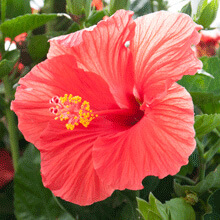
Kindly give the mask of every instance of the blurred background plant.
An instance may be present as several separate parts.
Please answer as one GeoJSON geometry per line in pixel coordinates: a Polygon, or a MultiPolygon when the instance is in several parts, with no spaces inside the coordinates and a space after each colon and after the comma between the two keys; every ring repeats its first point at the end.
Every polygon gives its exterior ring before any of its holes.
{"type": "Polygon", "coordinates": [[[0,51],[0,191],[0,219],[105,219],[167,219],[182,220],[205,219],[220,220],[220,168],[219,164],[220,160],[220,59],[219,44],[220,36],[219,32],[220,24],[219,0],[182,1],[168,0],[112,0],[108,1],[92,0],[36,0],[1,0],[0,51]],[[205,28],[201,32],[201,41],[195,48],[197,55],[203,63],[203,69],[194,76],[185,76],[178,82],[189,91],[192,96],[195,107],[195,124],[197,148],[191,156],[188,165],[184,166],[177,175],[167,177],[161,180],[152,176],[146,177],[143,181],[144,189],[137,193],[138,199],[132,191],[117,191],[109,198],[104,201],[85,207],[75,205],[54,197],[48,189],[44,188],[41,181],[39,152],[30,144],[26,142],[17,128],[17,120],[14,114],[10,109],[10,103],[13,99],[18,80],[28,72],[37,64],[45,59],[49,48],[48,40],[53,37],[71,33],[96,24],[101,20],[111,15],[116,11],[123,8],[133,10],[135,17],[161,10],[177,11],[188,14],[199,24],[205,28]]]}

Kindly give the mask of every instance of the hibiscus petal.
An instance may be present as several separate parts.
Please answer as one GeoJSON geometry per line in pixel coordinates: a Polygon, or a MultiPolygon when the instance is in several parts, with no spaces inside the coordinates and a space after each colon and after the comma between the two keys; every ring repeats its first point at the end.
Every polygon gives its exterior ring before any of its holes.
{"type": "Polygon", "coordinates": [[[94,142],[99,135],[108,133],[107,124],[103,124],[103,120],[97,118],[92,125],[91,123],[88,128],[78,126],[72,132],[64,128],[61,122],[52,121],[48,127],[41,136],[40,150],[41,154],[41,172],[44,186],[50,189],[54,195],[73,203],[81,205],[89,205],[98,201],[103,200],[111,195],[114,189],[104,183],[97,175],[95,170],[94,170],[92,158],[92,149],[94,142]]]}
{"type": "Polygon", "coordinates": [[[93,158],[95,170],[100,178],[113,188],[122,190],[126,188],[136,190],[143,188],[141,183],[144,177],[151,175],[158,176],[159,178],[163,178],[168,175],[173,175],[177,173],[182,165],[188,164],[188,158],[195,148],[194,131],[193,125],[194,121],[193,105],[192,100],[188,92],[182,87],[175,83],[168,91],[167,96],[149,109],[145,111],[145,116],[135,125],[129,129],[115,134],[99,138],[95,143],[93,150],[93,158]]]}
{"type": "Polygon", "coordinates": [[[49,40],[50,44],[49,53],[48,51],[47,58],[50,59],[54,57],[67,54],[72,55],[74,55],[74,52],[72,47],[77,47],[82,43],[83,39],[82,37],[84,32],[91,31],[96,26],[91,26],[93,27],[86,28],[81,30],[67,35],[63,35],[53,38],[49,40]]]}
{"type": "Polygon", "coordinates": [[[109,90],[109,87],[105,81],[98,75],[81,70],[74,66],[74,57],[67,55],[62,56],[56,57],[45,61],[33,68],[32,71],[19,81],[20,86],[17,89],[16,95],[11,107],[14,112],[18,115],[19,124],[19,128],[24,135],[27,141],[31,142],[38,146],[39,137],[40,133],[44,130],[50,120],[54,120],[54,115],[49,112],[49,108],[53,106],[48,101],[55,96],[63,97],[66,94],[71,94],[74,96],[79,96],[89,102],[92,110],[102,110],[114,108],[119,108],[109,90]]]}
{"type": "Polygon", "coordinates": [[[135,67],[135,76],[136,86],[139,93],[140,97],[150,104],[154,100],[166,95],[166,91],[174,82],[179,80],[184,75],[195,74],[198,69],[202,68],[202,63],[196,58],[195,53],[192,49],[191,46],[199,43],[200,38],[198,31],[201,27],[193,22],[191,18],[186,14],[166,12],[167,11],[161,11],[140,17],[135,20],[136,25],[135,36],[131,42],[131,49],[133,56],[133,60],[135,67]]]}
{"type": "Polygon", "coordinates": [[[48,56],[49,58],[61,54],[68,53],[74,56],[77,60],[79,67],[87,71],[93,72],[103,77],[110,86],[111,91],[121,107],[128,108],[134,100],[130,100],[133,89],[134,82],[133,77],[133,64],[130,49],[125,46],[125,43],[133,38],[134,34],[135,23],[132,18],[133,12],[122,10],[116,12],[113,16],[106,20],[99,23],[91,28],[82,30],[68,35],[55,38],[50,40],[51,45],[48,56]]]}

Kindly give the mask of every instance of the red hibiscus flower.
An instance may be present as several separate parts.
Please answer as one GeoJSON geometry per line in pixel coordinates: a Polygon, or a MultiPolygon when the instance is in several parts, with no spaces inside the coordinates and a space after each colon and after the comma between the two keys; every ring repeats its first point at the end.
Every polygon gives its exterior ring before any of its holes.
{"type": "Polygon", "coordinates": [[[201,36],[201,39],[199,43],[196,47],[197,56],[199,57],[206,56],[211,57],[216,55],[216,51],[219,47],[220,39],[220,31],[217,29],[213,30],[204,30],[200,32],[201,36]]]}
{"type": "Polygon", "coordinates": [[[190,17],[184,14],[161,11],[132,20],[132,12],[120,10],[107,20],[99,22],[98,25],[65,36],[61,36],[50,40],[51,45],[47,60],[34,67],[30,73],[20,80],[16,93],[16,97],[12,104],[12,108],[18,116],[19,126],[27,141],[32,142],[41,151],[41,172],[44,186],[48,188],[56,195],[68,201],[82,205],[88,205],[106,198],[116,189],[121,190],[125,189],[138,190],[143,188],[142,179],[150,174],[160,178],[177,173],[181,166],[188,163],[188,158],[195,148],[194,131],[193,125],[194,121],[193,105],[191,97],[187,91],[176,83],[184,74],[194,74],[202,67],[202,63],[197,59],[190,45],[198,43],[200,38],[198,32],[201,27],[195,24],[190,17]]]}

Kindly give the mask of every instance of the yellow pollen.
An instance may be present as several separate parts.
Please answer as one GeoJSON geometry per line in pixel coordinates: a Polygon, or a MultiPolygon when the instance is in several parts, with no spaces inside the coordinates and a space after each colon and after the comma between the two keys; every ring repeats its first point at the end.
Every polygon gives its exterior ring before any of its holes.
{"type": "Polygon", "coordinates": [[[66,94],[62,97],[53,97],[50,101],[51,105],[52,104],[56,106],[49,108],[50,112],[56,115],[55,120],[60,119],[60,121],[68,120],[65,126],[68,130],[72,130],[81,123],[84,127],[88,127],[92,120],[99,116],[97,114],[95,115],[93,114],[91,109],[90,108],[90,103],[86,101],[82,102],[82,98],[79,96],[74,96],[71,94],[66,94]]]}

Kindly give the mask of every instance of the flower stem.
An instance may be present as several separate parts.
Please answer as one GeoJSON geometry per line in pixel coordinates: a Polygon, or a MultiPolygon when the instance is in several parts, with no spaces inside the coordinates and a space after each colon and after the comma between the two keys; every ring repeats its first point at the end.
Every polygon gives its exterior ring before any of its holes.
{"type": "Polygon", "coordinates": [[[218,139],[218,140],[204,155],[204,159],[205,157],[206,162],[209,162],[218,151],[220,148],[220,139],[218,139]]]}
{"type": "MultiPolygon", "coordinates": [[[[4,85],[5,91],[5,97],[8,103],[5,110],[7,123],[8,124],[8,128],[10,144],[12,156],[14,169],[15,171],[16,172],[18,164],[19,154],[18,134],[17,133],[17,124],[16,122],[14,113],[10,110],[10,104],[14,97],[13,93],[13,89],[9,79],[9,77],[7,74],[2,80],[4,85]]],[[[7,0],[1,0],[1,22],[3,23],[5,20],[6,16],[6,12],[7,0]]],[[[4,40],[4,35],[3,38],[4,40]]]]}
{"type": "Polygon", "coordinates": [[[174,176],[177,178],[185,181],[191,185],[195,185],[196,183],[196,182],[189,178],[188,177],[177,174],[174,176]]]}
{"type": "Polygon", "coordinates": [[[6,108],[6,116],[8,125],[8,129],[10,142],[12,156],[14,169],[16,173],[17,169],[19,156],[19,147],[18,142],[17,129],[16,125],[15,116],[13,112],[8,108],[7,110],[6,108]]]}
{"type": "Polygon", "coordinates": [[[137,190],[136,193],[136,197],[140,197],[140,190],[137,190]]]}
{"type": "Polygon", "coordinates": [[[199,178],[201,182],[205,177],[206,163],[202,163],[200,166],[200,169],[199,178]]]}
{"type": "Polygon", "coordinates": [[[7,74],[3,79],[3,81],[5,89],[5,96],[9,104],[6,108],[5,113],[6,111],[6,116],[8,127],[9,137],[11,150],[13,162],[13,164],[15,172],[16,172],[18,164],[19,154],[18,134],[17,129],[17,124],[16,122],[14,113],[10,110],[10,103],[13,98],[13,90],[7,74]]]}
{"type": "Polygon", "coordinates": [[[206,162],[206,161],[204,157],[204,145],[202,144],[198,138],[196,138],[198,153],[199,153],[200,163],[199,178],[200,181],[204,179],[205,178],[206,162]]]}

